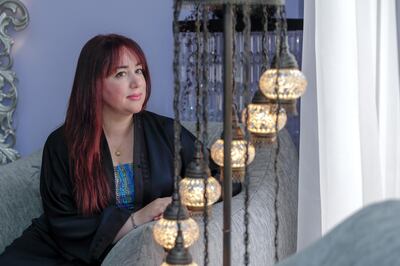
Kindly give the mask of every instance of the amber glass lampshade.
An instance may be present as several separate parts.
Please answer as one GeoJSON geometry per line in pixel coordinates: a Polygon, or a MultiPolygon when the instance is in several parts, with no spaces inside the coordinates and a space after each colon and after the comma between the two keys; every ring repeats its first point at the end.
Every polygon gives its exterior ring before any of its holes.
{"type": "Polygon", "coordinates": [[[278,54],[275,55],[272,61],[271,68],[266,70],[260,77],[259,86],[261,91],[268,99],[279,100],[282,105],[289,114],[297,114],[296,109],[296,100],[305,93],[307,82],[305,77],[298,67],[295,57],[289,52],[287,36],[285,36],[282,47],[279,50],[278,54]]]}
{"type": "MultiPolygon", "coordinates": [[[[182,202],[186,205],[188,209],[194,212],[198,212],[203,210],[204,206],[204,179],[197,178],[193,178],[186,176],[181,182],[180,186],[180,190],[182,202]]],[[[208,176],[207,181],[207,206],[210,206],[218,200],[221,194],[221,187],[218,181],[212,176],[208,176]]]]}
{"type": "MultiPolygon", "coordinates": [[[[250,164],[254,160],[255,156],[255,149],[253,145],[249,143],[244,139],[244,135],[242,129],[238,126],[236,111],[233,110],[232,132],[231,155],[232,177],[232,182],[243,182],[244,178],[246,164],[250,164]],[[248,152],[247,161],[246,160],[246,151],[248,152]]],[[[222,168],[224,167],[224,146],[223,133],[220,140],[219,138],[212,146],[211,149],[211,156],[214,162],[222,168]]]]}
{"type": "Polygon", "coordinates": [[[270,101],[258,90],[255,94],[251,103],[243,110],[242,115],[242,122],[246,124],[246,117],[248,114],[247,124],[247,128],[252,136],[252,141],[256,143],[271,143],[275,141],[277,133],[277,129],[279,131],[285,126],[287,119],[286,112],[284,108],[280,108],[278,112],[278,104],[275,104],[270,101]]]}
{"type": "Polygon", "coordinates": [[[177,221],[178,215],[181,225],[183,235],[184,239],[184,247],[189,247],[198,239],[199,235],[199,228],[196,222],[190,217],[187,209],[184,205],[179,203],[179,198],[178,193],[174,193],[172,201],[168,206],[165,211],[162,218],[153,226],[153,236],[156,242],[168,250],[174,247],[178,229],[177,221]]]}
{"type": "Polygon", "coordinates": [[[197,141],[196,144],[195,155],[193,161],[189,163],[189,164],[186,170],[185,176],[180,182],[180,187],[179,185],[181,199],[183,204],[187,206],[188,209],[195,213],[203,211],[205,203],[204,191],[205,183],[204,181],[207,177],[207,207],[211,205],[218,200],[221,194],[221,187],[219,183],[215,178],[211,176],[209,167],[205,163],[200,142],[197,141]]]}
{"type": "Polygon", "coordinates": [[[184,238],[181,230],[178,230],[178,233],[176,238],[174,247],[170,250],[168,252],[166,257],[165,262],[162,263],[161,266],[197,266],[197,264],[193,261],[192,257],[187,248],[184,247],[184,238]]]}
{"type": "MultiPolygon", "coordinates": [[[[240,168],[244,167],[249,164],[254,160],[255,155],[255,151],[254,147],[251,143],[247,145],[247,141],[243,139],[241,140],[233,140],[232,143],[231,153],[232,163],[232,168],[240,168]],[[248,157],[247,162],[245,162],[246,146],[248,146],[248,150],[249,154],[248,157]]],[[[216,164],[222,167],[224,166],[224,153],[223,155],[224,146],[223,148],[224,140],[219,138],[211,147],[211,154],[212,158],[216,164]]]]}
{"type": "MultiPolygon", "coordinates": [[[[232,166],[232,182],[243,182],[245,166],[249,164],[254,160],[255,156],[255,148],[250,142],[248,145],[246,140],[242,139],[243,140],[232,140],[231,152],[232,166]],[[247,162],[245,162],[246,154],[246,145],[248,148],[248,155],[247,162]]],[[[211,146],[211,156],[216,164],[223,168],[224,164],[224,139],[219,139],[211,146]]]]}
{"type": "Polygon", "coordinates": [[[306,88],[307,82],[304,76],[300,70],[296,69],[268,69],[261,76],[259,85],[261,90],[267,98],[274,99],[279,99],[283,101],[290,101],[295,100],[304,94],[306,88]]]}

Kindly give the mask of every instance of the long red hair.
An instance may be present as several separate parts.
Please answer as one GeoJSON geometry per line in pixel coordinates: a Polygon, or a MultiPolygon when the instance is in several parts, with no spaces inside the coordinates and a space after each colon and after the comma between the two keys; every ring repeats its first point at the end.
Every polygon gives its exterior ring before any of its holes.
{"type": "Polygon", "coordinates": [[[135,55],[142,66],[147,87],[145,100],[142,109],[144,109],[149,98],[151,90],[151,82],[146,58],[140,46],[134,41],[126,37],[115,34],[98,35],[89,40],[82,49],[78,61],[65,121],[65,134],[68,147],[71,179],[74,185],[74,197],[80,212],[86,215],[99,212],[109,204],[111,193],[110,182],[106,176],[102,159],[101,142],[103,137],[102,120],[102,109],[103,105],[102,94],[102,81],[113,72],[118,65],[124,47],[135,55]]]}

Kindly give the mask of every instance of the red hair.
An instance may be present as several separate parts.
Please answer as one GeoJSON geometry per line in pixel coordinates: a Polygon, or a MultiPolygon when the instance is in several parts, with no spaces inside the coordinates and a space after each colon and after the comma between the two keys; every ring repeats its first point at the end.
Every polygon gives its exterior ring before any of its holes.
{"type": "Polygon", "coordinates": [[[146,97],[142,109],[144,109],[149,98],[151,90],[151,82],[146,58],[140,46],[134,41],[121,35],[111,34],[107,35],[98,35],[89,40],[82,49],[78,61],[65,121],[65,133],[69,156],[71,179],[74,185],[74,197],[80,212],[86,215],[99,212],[109,204],[111,193],[110,183],[105,173],[105,166],[102,160],[101,141],[104,137],[102,127],[103,123],[102,110],[103,105],[102,92],[102,81],[113,72],[118,65],[124,48],[136,56],[142,66],[146,84],[146,97]]]}

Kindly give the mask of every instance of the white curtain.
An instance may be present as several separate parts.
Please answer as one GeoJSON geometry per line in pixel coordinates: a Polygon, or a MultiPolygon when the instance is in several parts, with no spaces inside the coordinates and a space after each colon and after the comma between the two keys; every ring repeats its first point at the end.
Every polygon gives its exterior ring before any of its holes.
{"type": "Polygon", "coordinates": [[[305,0],[303,58],[303,70],[309,81],[308,91],[302,100],[300,154],[298,250],[303,248],[360,208],[370,203],[390,198],[400,198],[400,101],[399,68],[395,0],[330,0],[325,1],[305,0]]]}

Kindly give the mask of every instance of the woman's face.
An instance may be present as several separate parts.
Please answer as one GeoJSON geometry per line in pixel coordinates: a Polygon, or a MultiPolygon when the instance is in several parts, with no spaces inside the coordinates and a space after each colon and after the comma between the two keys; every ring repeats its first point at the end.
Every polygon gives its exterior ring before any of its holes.
{"type": "Polygon", "coordinates": [[[140,112],[142,109],[143,104],[146,97],[146,83],[142,66],[138,61],[137,57],[126,49],[123,49],[121,55],[122,55],[119,63],[110,75],[103,80],[103,88],[102,92],[103,100],[103,115],[109,115],[113,116],[117,115],[129,115],[140,112]]]}

